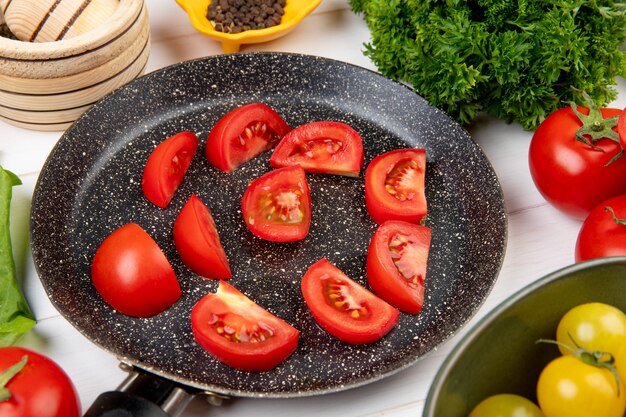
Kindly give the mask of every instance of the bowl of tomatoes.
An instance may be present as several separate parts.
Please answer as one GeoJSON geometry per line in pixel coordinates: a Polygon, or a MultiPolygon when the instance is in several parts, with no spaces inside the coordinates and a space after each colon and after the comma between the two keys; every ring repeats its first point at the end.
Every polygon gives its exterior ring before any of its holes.
{"type": "Polygon", "coordinates": [[[626,408],[626,308],[626,257],[608,257],[577,263],[547,275],[519,291],[495,308],[467,333],[449,355],[437,373],[426,400],[423,417],[502,417],[525,416],[532,417],[589,416],[602,417],[623,416],[626,408]]]}

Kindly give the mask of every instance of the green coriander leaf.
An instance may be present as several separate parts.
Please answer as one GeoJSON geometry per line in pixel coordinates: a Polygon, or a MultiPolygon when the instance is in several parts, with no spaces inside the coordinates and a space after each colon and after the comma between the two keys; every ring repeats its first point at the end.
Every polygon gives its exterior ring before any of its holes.
{"type": "Polygon", "coordinates": [[[626,3],[594,0],[350,0],[353,10],[362,13],[371,33],[371,40],[365,46],[364,52],[384,75],[407,82],[432,104],[449,113],[463,124],[470,124],[481,111],[508,121],[518,121],[525,129],[532,130],[551,113],[575,98],[571,88],[586,91],[598,107],[616,99],[616,76],[626,76],[626,52],[619,50],[626,39],[626,3]]]}

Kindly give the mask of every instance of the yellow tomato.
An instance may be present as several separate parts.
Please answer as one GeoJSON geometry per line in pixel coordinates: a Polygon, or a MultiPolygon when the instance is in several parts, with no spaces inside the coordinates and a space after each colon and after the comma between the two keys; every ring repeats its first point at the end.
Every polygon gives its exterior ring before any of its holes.
{"type": "MultiPolygon", "coordinates": [[[[607,352],[613,355],[618,370],[626,371],[626,315],[620,309],[604,303],[586,303],[573,308],[564,315],[557,328],[557,342],[565,344],[575,349],[574,341],[581,347],[591,352],[598,351],[607,352]]],[[[559,345],[559,349],[563,355],[572,355],[571,351],[559,345]]],[[[619,372],[622,379],[626,381],[626,373],[619,372]]]]}
{"type": "Polygon", "coordinates": [[[626,394],[623,384],[616,379],[611,371],[586,364],[575,356],[560,356],[548,364],[541,373],[537,385],[537,397],[539,405],[546,417],[623,417],[626,407],[626,394]]]}
{"type": "MultiPolygon", "coordinates": [[[[589,351],[602,351],[609,352],[616,351],[618,347],[626,341],[626,315],[620,309],[604,303],[588,303],[574,307],[563,316],[557,328],[557,341],[573,347],[572,338],[582,347],[589,351]]],[[[572,353],[560,347],[563,355],[572,353]]]]}
{"type": "Polygon", "coordinates": [[[477,405],[470,414],[469,417],[545,417],[539,408],[534,403],[527,399],[518,395],[510,394],[499,394],[488,397],[477,405]]]}

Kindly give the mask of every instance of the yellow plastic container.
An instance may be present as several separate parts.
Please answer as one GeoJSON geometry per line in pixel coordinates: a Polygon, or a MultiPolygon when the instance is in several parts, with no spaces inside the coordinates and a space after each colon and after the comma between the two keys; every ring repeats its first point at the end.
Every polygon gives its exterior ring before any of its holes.
{"type": "Polygon", "coordinates": [[[188,13],[192,25],[200,32],[209,37],[221,42],[223,49],[225,53],[233,53],[238,52],[242,44],[249,44],[267,42],[283,36],[293,29],[301,20],[309,14],[320,4],[321,0],[287,0],[280,25],[273,26],[268,28],[244,31],[236,34],[230,34],[215,30],[212,24],[206,17],[208,7],[211,0],[176,0],[179,5],[188,13]]]}

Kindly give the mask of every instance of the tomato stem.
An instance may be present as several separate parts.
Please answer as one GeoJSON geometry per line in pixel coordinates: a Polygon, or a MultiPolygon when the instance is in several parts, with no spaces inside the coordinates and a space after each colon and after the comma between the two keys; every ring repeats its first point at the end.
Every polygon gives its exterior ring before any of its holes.
{"type": "Polygon", "coordinates": [[[576,103],[570,101],[570,107],[583,125],[575,132],[575,139],[589,146],[595,150],[604,152],[604,149],[596,145],[596,142],[604,138],[614,141],[619,145],[620,150],[605,166],[609,165],[619,158],[625,152],[621,144],[618,133],[614,129],[617,125],[619,117],[616,116],[605,119],[602,115],[601,111],[585,91],[580,91],[589,109],[589,114],[585,115],[578,110],[576,103]],[[590,137],[590,141],[587,137],[590,137]]]}
{"type": "Polygon", "coordinates": [[[6,386],[10,380],[22,370],[27,362],[28,358],[25,354],[21,360],[21,361],[10,367],[4,371],[0,375],[0,402],[5,401],[11,398],[11,393],[6,386]]]}
{"type": "Polygon", "coordinates": [[[612,374],[616,382],[617,392],[618,398],[620,395],[620,378],[616,370],[614,357],[610,352],[596,351],[590,351],[580,346],[568,332],[568,335],[575,347],[575,349],[567,344],[558,341],[547,339],[540,339],[535,343],[548,343],[555,344],[566,349],[572,353],[572,355],[587,365],[609,370],[612,374]]]}
{"type": "Polygon", "coordinates": [[[613,209],[609,206],[605,206],[605,211],[609,211],[611,213],[613,221],[617,224],[620,225],[626,226],[626,219],[618,219],[613,209]]]}

